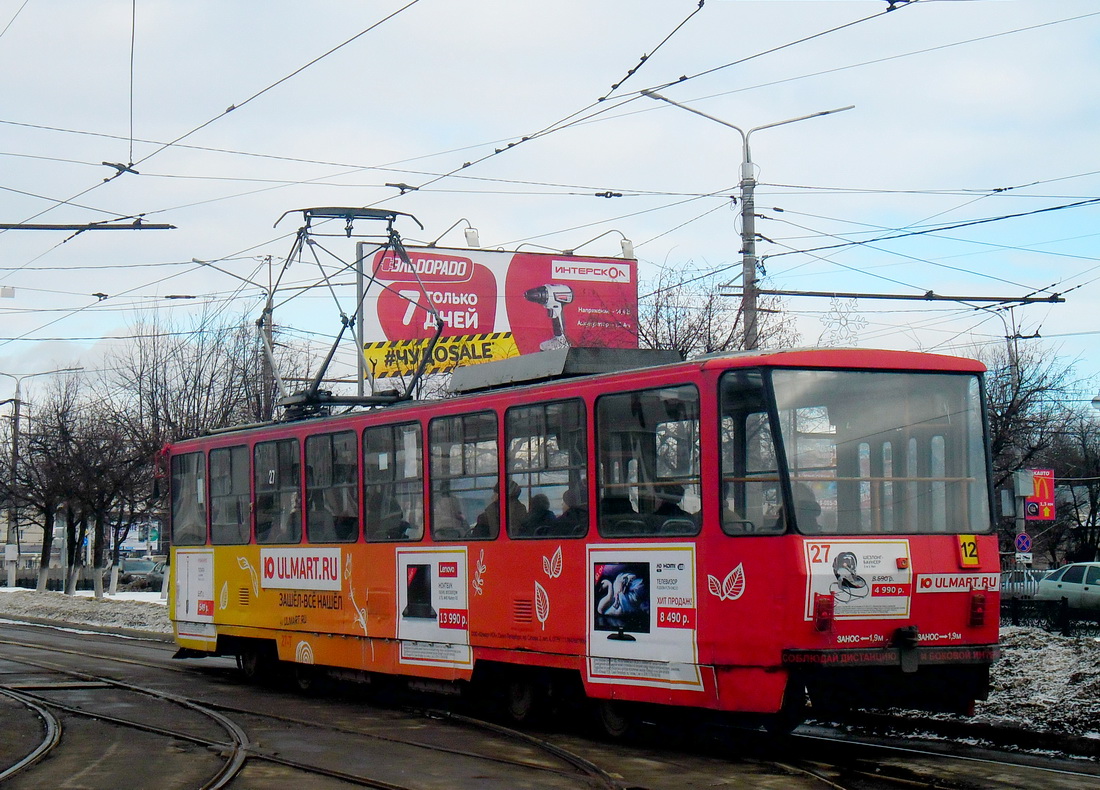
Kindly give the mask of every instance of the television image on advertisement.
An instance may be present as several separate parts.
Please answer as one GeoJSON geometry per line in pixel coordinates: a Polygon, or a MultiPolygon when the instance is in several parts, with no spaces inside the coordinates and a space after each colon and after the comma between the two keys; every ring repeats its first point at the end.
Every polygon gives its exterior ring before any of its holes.
{"type": "Polygon", "coordinates": [[[407,575],[407,604],[402,613],[403,618],[437,619],[437,614],[431,605],[431,563],[409,564],[406,569],[407,575]]]}
{"type": "Polygon", "coordinates": [[[635,641],[633,634],[650,634],[650,565],[646,562],[625,562],[621,563],[594,563],[594,600],[595,604],[594,627],[596,631],[609,632],[608,640],[635,641]]]}

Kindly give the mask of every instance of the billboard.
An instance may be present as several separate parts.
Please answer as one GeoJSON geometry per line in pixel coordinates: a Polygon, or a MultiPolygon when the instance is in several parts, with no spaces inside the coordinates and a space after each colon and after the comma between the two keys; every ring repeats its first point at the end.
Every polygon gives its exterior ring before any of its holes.
{"type": "Polygon", "coordinates": [[[378,338],[364,345],[368,374],[376,378],[405,375],[415,370],[435,329],[435,319],[423,305],[428,298],[445,324],[442,338],[433,353],[428,372],[447,372],[457,367],[570,346],[594,346],[608,348],[637,348],[637,261],[632,259],[571,256],[544,253],[408,247],[411,267],[390,249],[379,250],[364,260],[365,275],[375,277],[364,306],[364,338],[378,338]]]}
{"type": "Polygon", "coordinates": [[[1049,521],[1055,519],[1054,472],[1050,469],[1035,469],[1030,471],[1034,480],[1033,494],[1025,498],[1025,520],[1032,521],[1049,521]]]}

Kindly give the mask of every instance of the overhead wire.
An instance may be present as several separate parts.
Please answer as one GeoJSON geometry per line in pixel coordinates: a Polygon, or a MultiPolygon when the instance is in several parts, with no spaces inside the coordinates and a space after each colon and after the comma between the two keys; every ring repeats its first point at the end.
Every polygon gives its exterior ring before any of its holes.
{"type": "Polygon", "coordinates": [[[3,30],[0,30],[0,39],[5,35],[31,0],[24,0],[23,2],[4,26],[3,30]]]}
{"type": "MultiPolygon", "coordinates": [[[[564,232],[569,230],[573,230],[577,228],[580,228],[591,227],[591,224],[596,224],[594,223],[586,223],[588,224],[584,224],[584,226],[580,226],[575,228],[569,229],[565,229],[565,231],[556,231],[559,232],[564,232]]],[[[166,145],[178,144],[179,141],[182,140],[187,136],[189,135],[183,135],[182,138],[178,138],[176,142],[175,140],[174,143],[170,143],[166,145]]],[[[851,23],[849,23],[839,27],[841,28],[834,29],[837,30],[845,28],[845,26],[850,26],[850,24],[854,24],[855,22],[851,23]]],[[[443,175],[439,176],[440,178],[445,177],[446,177],[449,175],[455,175],[455,173],[450,173],[452,174],[441,174],[443,175]]],[[[709,210],[705,213],[710,213],[714,210],[717,210],[715,209],[711,209],[713,210],[709,210]]],[[[541,235],[537,235],[537,237],[530,237],[533,238],[542,238],[541,235]]],[[[735,65],[733,64],[727,64],[727,65],[723,67],[718,67],[721,68],[727,67],[730,65],[735,65]]],[[[803,40],[800,40],[800,42],[793,42],[790,44],[788,45],[792,45],[795,43],[799,43],[803,40]]],[[[774,51],[773,49],[772,51],[768,51],[768,53],[759,53],[762,54],[767,54],[774,51]]],[[[628,73],[627,77],[632,76],[632,73],[628,73]]],[[[823,34],[827,32],[833,32],[831,31],[826,31],[818,35],[819,35],[823,34]]],[[[697,13],[698,9],[697,9],[691,14],[697,13]]],[[[631,216],[637,216],[635,215],[624,215],[628,217],[631,216]]],[[[694,75],[697,76],[702,76],[702,74],[707,74],[705,73],[701,73],[701,75],[694,75]]],[[[208,123],[213,121],[211,120],[216,120],[218,119],[211,119],[208,123]]],[[[463,167],[464,167],[470,164],[471,163],[467,163],[467,165],[463,165],[463,167]]],[[[682,22],[680,26],[682,26],[686,20],[683,22],[682,22]]],[[[237,107],[238,107],[242,106],[244,102],[242,102],[242,105],[238,105],[237,107]]],[[[620,83],[615,86],[616,87],[621,84],[621,80],[620,83]]],[[[256,96],[252,97],[248,100],[251,100],[251,98],[256,98],[254,97],[256,96]]],[[[197,130],[198,129],[202,128],[200,127],[195,130],[196,132],[197,130]]],[[[194,133],[194,131],[189,133],[187,134],[194,133]]],[[[815,36],[811,36],[816,38],[816,34],[815,36]]],[[[741,62],[745,60],[743,58],[741,62]]],[[[259,94],[255,95],[257,96],[261,95],[259,94]]],[[[495,152],[498,153],[500,153],[500,151],[495,152]]],[[[776,47],[779,48],[784,48],[782,47],[776,47]]],[[[702,6],[702,3],[699,5],[702,6]]],[[[877,14],[875,15],[879,15],[881,14],[877,14]]],[[[702,215],[700,216],[704,216],[706,215],[702,215]]],[[[695,220],[691,220],[689,221],[693,221],[695,220]]]]}

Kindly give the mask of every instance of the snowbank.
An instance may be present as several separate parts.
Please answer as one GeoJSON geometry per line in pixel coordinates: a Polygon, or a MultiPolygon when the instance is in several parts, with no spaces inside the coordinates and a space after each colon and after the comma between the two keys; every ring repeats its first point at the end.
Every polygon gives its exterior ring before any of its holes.
{"type": "Polygon", "coordinates": [[[161,634],[171,634],[172,630],[164,600],[155,592],[142,592],[122,593],[96,600],[89,590],[70,596],[57,592],[37,592],[15,588],[1,587],[0,592],[0,616],[12,619],[28,618],[94,627],[130,629],[161,634]]]}
{"type": "MultiPolygon", "coordinates": [[[[1002,658],[993,665],[991,699],[978,704],[974,721],[990,724],[1100,738],[1100,639],[1058,636],[1036,628],[1004,627],[1001,632],[1002,658]]],[[[164,634],[172,633],[165,603],[158,593],[123,593],[97,600],[88,593],[73,596],[0,588],[0,616],[13,619],[30,618],[96,627],[119,628],[164,634]]]]}

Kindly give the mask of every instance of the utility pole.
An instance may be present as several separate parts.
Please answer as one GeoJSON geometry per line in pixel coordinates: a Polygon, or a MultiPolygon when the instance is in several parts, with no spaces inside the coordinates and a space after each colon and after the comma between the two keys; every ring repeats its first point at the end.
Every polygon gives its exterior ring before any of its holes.
{"type": "Polygon", "coordinates": [[[355,313],[356,321],[356,336],[357,352],[356,356],[357,364],[357,394],[361,399],[365,394],[366,361],[364,356],[365,340],[364,315],[365,284],[364,265],[364,258],[368,245],[363,242],[356,242],[356,309],[355,313]]]}
{"type": "Polygon", "coordinates": [[[265,340],[265,348],[261,358],[261,420],[268,420],[272,418],[274,410],[273,396],[274,372],[272,361],[266,349],[273,349],[273,294],[272,271],[272,255],[265,255],[268,273],[268,285],[265,304],[261,319],[261,327],[265,340]]]}
{"type": "Polygon", "coordinates": [[[757,131],[853,109],[854,105],[823,111],[754,127],[746,131],[735,125],[669,99],[652,91],[643,90],[642,94],[667,103],[737,131],[742,136],[743,152],[740,172],[742,260],[742,306],[744,329],[744,350],[752,350],[758,348],[757,287],[757,270],[754,191],[756,186],[750,148],[750,136],[757,131]]]}
{"type": "Polygon", "coordinates": [[[272,256],[264,256],[268,267],[268,283],[267,287],[218,266],[211,262],[192,258],[193,263],[213,269],[245,283],[261,289],[265,294],[265,304],[260,318],[256,323],[259,334],[264,346],[264,355],[262,361],[261,373],[263,392],[260,399],[261,419],[270,420],[274,410],[274,405],[271,401],[271,390],[273,385],[277,387],[281,397],[286,397],[285,384],[274,363],[273,329],[274,287],[272,280],[272,256]]]}

